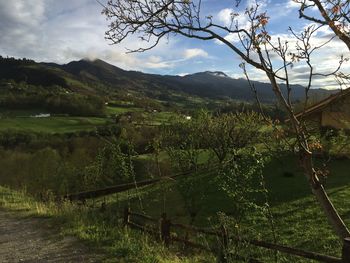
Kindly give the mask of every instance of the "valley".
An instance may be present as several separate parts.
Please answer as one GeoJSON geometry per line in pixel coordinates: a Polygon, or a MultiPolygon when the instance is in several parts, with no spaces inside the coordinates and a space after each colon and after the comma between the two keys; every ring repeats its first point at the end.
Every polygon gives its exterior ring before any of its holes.
{"type": "MultiPolygon", "coordinates": [[[[232,78],[221,72],[208,71],[184,76],[163,76],[123,70],[100,60],[81,60],[62,65],[51,63],[39,63],[26,59],[0,58],[0,186],[0,205],[8,210],[25,209],[29,214],[49,217],[49,222],[57,222],[64,234],[72,235],[102,250],[107,258],[104,262],[143,262],[146,257],[151,262],[213,262],[215,255],[194,249],[186,251],[174,244],[166,248],[148,236],[123,227],[122,212],[125,207],[157,219],[164,212],[175,222],[192,226],[209,228],[225,226],[236,235],[282,244],[335,257],[341,257],[341,242],[322,218],[322,213],[314,199],[291,147],[295,142],[292,132],[285,128],[286,113],[273,98],[270,85],[260,82],[255,83],[261,96],[263,117],[245,80],[232,78]],[[77,203],[60,200],[67,194],[96,190],[126,184],[135,184],[134,189],[77,203]],[[139,181],[159,179],[158,183],[138,188],[139,181]],[[175,179],[170,178],[178,174],[185,174],[175,179]]],[[[350,194],[348,187],[349,147],[347,134],[340,132],[336,135],[313,133],[310,140],[314,145],[321,142],[326,146],[314,160],[316,168],[325,172],[322,180],[347,224],[348,220],[349,207],[345,204],[350,194]]],[[[277,256],[279,262],[310,262],[280,253],[275,254],[247,244],[231,244],[237,248],[232,253],[259,258],[268,263],[277,256]]],[[[304,87],[295,85],[293,89],[293,104],[296,109],[303,106],[304,87]]],[[[310,105],[338,91],[317,89],[310,92],[310,105]]],[[[210,248],[212,240],[197,239],[210,248]]]]}

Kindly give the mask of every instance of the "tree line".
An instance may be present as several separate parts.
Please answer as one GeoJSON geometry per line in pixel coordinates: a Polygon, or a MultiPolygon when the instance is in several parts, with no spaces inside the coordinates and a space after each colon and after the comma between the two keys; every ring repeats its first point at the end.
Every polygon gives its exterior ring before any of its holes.
{"type": "Polygon", "coordinates": [[[0,98],[0,107],[3,108],[16,110],[19,109],[40,109],[50,112],[48,113],[63,114],[68,114],[74,116],[100,116],[104,114],[105,105],[103,99],[97,96],[89,95],[83,95],[72,93],[61,93],[57,94],[47,93],[23,93],[17,94],[10,92],[10,93],[0,98]]]}

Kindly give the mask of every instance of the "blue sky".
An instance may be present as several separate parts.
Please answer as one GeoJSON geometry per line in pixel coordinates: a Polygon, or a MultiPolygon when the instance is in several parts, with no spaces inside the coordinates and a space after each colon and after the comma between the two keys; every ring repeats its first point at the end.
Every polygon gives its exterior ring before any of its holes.
{"type": "MultiPolygon", "coordinates": [[[[137,70],[150,73],[181,75],[208,70],[220,70],[233,77],[237,78],[242,77],[242,73],[238,66],[241,60],[226,47],[214,41],[203,41],[188,39],[180,37],[170,37],[169,41],[162,41],[159,46],[148,52],[136,54],[126,54],[126,48],[142,46],[134,36],[119,45],[112,45],[104,39],[104,33],[107,29],[108,23],[101,14],[101,6],[94,0],[18,0],[12,1],[0,0],[0,55],[4,56],[25,57],[34,59],[38,61],[47,61],[61,63],[65,63],[83,58],[99,58],[127,70],[137,70]]],[[[267,11],[270,18],[268,26],[270,34],[275,38],[280,37],[294,43],[288,29],[291,24],[297,32],[307,25],[307,21],[299,20],[296,6],[292,0],[261,0],[262,10],[267,11]]],[[[231,9],[243,13],[243,9],[253,0],[241,1],[240,9],[235,9],[234,0],[203,0],[203,13],[212,15],[215,20],[224,23],[231,9]]],[[[336,66],[339,55],[343,54],[347,55],[347,48],[339,41],[335,40],[323,51],[322,55],[316,54],[312,61],[320,71],[327,72],[336,66]]],[[[305,84],[305,65],[297,65],[291,75],[293,83],[305,84]]],[[[315,79],[314,87],[336,88],[332,78],[315,79]]],[[[249,70],[252,79],[265,81],[266,79],[263,73],[254,69],[249,70]]],[[[324,29],[317,35],[321,38],[331,32],[324,29]]],[[[348,71],[349,67],[345,64],[344,71],[348,71]]]]}

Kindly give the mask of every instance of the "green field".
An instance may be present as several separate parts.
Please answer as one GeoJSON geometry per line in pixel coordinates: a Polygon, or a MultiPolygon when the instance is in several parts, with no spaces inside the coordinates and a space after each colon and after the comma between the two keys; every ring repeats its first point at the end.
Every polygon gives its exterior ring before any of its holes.
{"type": "MultiPolygon", "coordinates": [[[[53,215],[55,219],[61,224],[64,217],[65,231],[86,240],[97,246],[104,245],[113,256],[125,258],[125,262],[143,262],[143,257],[148,256],[152,259],[148,262],[174,262],[160,260],[177,254],[169,251],[155,243],[147,243],[155,241],[147,236],[142,236],[137,232],[126,232],[119,224],[122,216],[121,212],[126,205],[130,205],[132,210],[144,213],[158,219],[161,213],[166,212],[173,222],[196,225],[202,227],[216,227],[219,223],[218,212],[234,215],[232,199],[213,180],[216,175],[215,169],[207,169],[193,176],[195,183],[188,183],[194,189],[191,194],[197,205],[196,215],[192,223],[190,212],[186,204],[188,198],[181,193],[178,182],[165,177],[159,184],[110,196],[88,201],[88,206],[82,206],[81,211],[76,211],[74,205],[70,206],[68,211],[61,210],[54,203],[55,212],[48,208],[43,214],[53,215]],[[103,214],[97,209],[90,209],[90,207],[100,207],[102,202],[106,204],[107,213],[103,214]],[[161,249],[161,255],[154,250],[161,249]],[[134,252],[141,250],[140,255],[134,252]],[[158,261],[152,261],[155,257],[158,261]]],[[[281,156],[274,155],[273,159],[266,162],[263,172],[268,193],[268,199],[273,216],[277,243],[329,255],[340,256],[341,244],[329,225],[318,204],[312,195],[306,179],[298,165],[297,157],[289,154],[281,156]]],[[[27,117],[42,112],[39,109],[30,111],[3,111],[0,120],[0,130],[12,130],[51,133],[65,133],[94,130],[97,126],[105,125],[109,118],[85,117],[62,117],[37,118],[27,117]]],[[[350,176],[349,171],[350,163],[349,159],[329,161],[326,168],[331,172],[327,178],[321,178],[332,200],[347,224],[350,224],[350,208],[347,203],[350,197],[350,176]]],[[[160,169],[163,176],[171,175],[170,159],[164,150],[159,153],[159,160],[163,167],[157,167],[154,154],[144,153],[134,157],[136,180],[142,180],[157,177],[160,169]]],[[[145,124],[159,125],[181,116],[174,112],[150,112],[137,107],[107,106],[107,115],[116,115],[128,112],[139,112],[135,115],[141,115],[140,123],[145,124]]],[[[245,222],[259,239],[274,242],[267,220],[260,214],[253,212],[248,217],[249,224],[245,222]]],[[[204,166],[211,157],[208,150],[202,149],[198,159],[199,166],[204,166]]],[[[278,254],[278,262],[311,262],[306,260],[291,257],[278,254]]],[[[261,252],[257,257],[266,262],[272,262],[271,254],[261,252]]],[[[188,258],[176,258],[176,262],[195,262],[191,253],[188,258]]],[[[260,196],[254,196],[258,205],[263,204],[266,200],[260,196]]],[[[195,257],[198,262],[206,262],[199,252],[195,257]]],[[[10,207],[15,204],[3,197],[3,203],[10,207]]],[[[267,155],[262,144],[258,144],[257,148],[267,155]]],[[[316,159],[314,164],[321,166],[321,161],[316,159]]],[[[0,188],[0,196],[4,194],[5,188],[0,188]]],[[[214,262],[211,257],[207,262],[214,262]]],[[[137,118],[133,124],[138,124],[137,118]]]]}
{"type": "MultiPolygon", "coordinates": [[[[46,118],[35,118],[30,116],[36,115],[45,112],[45,111],[39,109],[27,110],[10,110],[0,109],[0,130],[10,130],[51,133],[63,133],[85,131],[93,130],[98,126],[104,125],[107,120],[106,118],[96,117],[81,117],[59,116],[54,116],[46,118]]],[[[169,120],[177,115],[172,112],[153,112],[155,113],[144,112],[144,109],[135,107],[126,107],[106,106],[106,114],[109,116],[113,116],[129,112],[142,112],[146,124],[159,125],[168,122],[169,120]]]]}
{"type": "MultiPolygon", "coordinates": [[[[39,209],[39,213],[52,216],[60,225],[64,219],[64,231],[88,241],[93,245],[99,246],[103,245],[111,256],[124,259],[120,262],[143,262],[145,256],[153,260],[148,262],[213,262],[214,259],[196,252],[194,259],[192,254],[188,254],[187,257],[171,260],[172,255],[177,254],[160,247],[152,238],[135,231],[125,232],[120,224],[123,209],[125,205],[131,205],[132,210],[145,213],[157,219],[162,212],[166,212],[173,222],[189,224],[190,220],[189,213],[184,204],[184,200],[177,188],[176,181],[165,179],[160,183],[153,186],[88,201],[87,206],[83,206],[78,209],[68,203],[66,208],[47,207],[43,205],[30,202],[29,206],[39,209]],[[103,201],[106,205],[106,212],[102,213],[99,208],[103,201]],[[88,207],[97,207],[97,209],[92,209],[88,207]]],[[[297,160],[294,156],[290,155],[274,159],[267,163],[264,170],[264,174],[268,190],[277,239],[277,243],[329,255],[340,256],[341,244],[329,225],[318,204],[313,197],[304,177],[297,165],[297,160]]],[[[196,226],[215,227],[217,223],[217,214],[220,210],[230,214],[233,205],[231,199],[222,191],[212,184],[213,174],[204,172],[196,176],[196,190],[200,193],[205,193],[204,198],[199,201],[199,212],[194,222],[196,226]]],[[[348,202],[350,195],[350,176],[347,171],[350,166],[350,160],[334,160],[329,163],[329,168],[332,172],[325,181],[325,185],[332,200],[347,224],[350,224],[350,209],[348,202]]],[[[267,241],[273,242],[271,231],[262,217],[253,215],[249,227],[258,234],[258,238],[267,241]]],[[[24,205],[14,203],[12,197],[8,197],[5,189],[0,187],[0,200],[5,206],[16,208],[24,205]]],[[[301,263],[312,262],[304,259],[278,254],[278,262],[286,263],[293,262],[301,263]]],[[[271,254],[251,247],[263,262],[273,262],[271,254]]],[[[139,155],[138,160],[150,160],[150,155],[139,155]]],[[[165,161],[166,155],[162,152],[160,159],[165,161]]]]}
{"type": "MultiPolygon", "coordinates": [[[[304,176],[298,167],[296,158],[291,155],[280,159],[269,162],[264,169],[264,173],[277,234],[278,243],[307,250],[340,257],[341,247],[338,237],[334,234],[318,204],[313,196],[304,176]]],[[[189,224],[190,220],[189,213],[184,205],[184,200],[177,188],[175,181],[165,180],[160,184],[135,192],[136,197],[131,199],[131,208],[137,211],[142,211],[158,219],[162,212],[166,212],[174,222],[189,224]],[[140,197],[142,205],[140,208],[140,197]]],[[[197,175],[196,186],[198,193],[205,193],[205,197],[198,202],[199,212],[193,224],[208,227],[215,225],[217,213],[221,211],[231,214],[233,204],[229,197],[223,192],[214,187],[211,182],[212,174],[197,175]]],[[[325,181],[325,186],[332,200],[347,224],[350,224],[350,208],[347,201],[350,197],[350,173],[349,175],[350,160],[334,160],[328,165],[332,172],[325,181]]],[[[262,239],[268,241],[273,242],[270,231],[261,218],[256,218],[251,228],[259,232],[262,239]]],[[[117,195],[107,198],[110,208],[122,210],[123,206],[123,195],[117,195]]],[[[311,262],[309,261],[280,255],[281,262],[311,262]]],[[[124,196],[126,205],[129,198],[124,196]]]]}
{"type": "Polygon", "coordinates": [[[107,106],[106,109],[106,113],[109,115],[117,115],[122,114],[128,112],[143,111],[143,109],[142,108],[130,107],[123,107],[111,106],[107,106]]]}
{"type": "MultiPolygon", "coordinates": [[[[264,176],[269,195],[269,200],[270,204],[276,207],[289,202],[293,202],[305,198],[309,198],[312,194],[309,186],[305,177],[297,164],[296,158],[292,156],[287,156],[278,160],[273,160],[266,164],[264,171],[264,176]]],[[[214,215],[219,211],[230,212],[230,201],[226,194],[211,186],[211,181],[212,173],[205,173],[198,175],[197,184],[198,192],[205,190],[206,196],[201,202],[203,207],[200,212],[198,218],[198,223],[203,224],[208,216],[214,215]]],[[[163,196],[163,186],[159,190],[157,187],[149,188],[145,193],[144,200],[152,200],[152,202],[146,202],[149,207],[146,212],[154,214],[160,214],[162,209],[157,202],[163,202],[165,197],[165,202],[170,202],[166,205],[169,207],[169,213],[172,214],[182,221],[186,221],[188,217],[182,206],[182,199],[176,189],[175,183],[171,183],[165,191],[165,196],[163,196]]],[[[326,189],[330,190],[348,187],[350,192],[350,173],[349,175],[350,160],[334,160],[328,165],[331,173],[324,183],[326,189]]],[[[164,160],[168,157],[163,152],[160,156],[160,160],[164,160]]],[[[146,159],[149,155],[139,155],[138,159],[146,159]]]]}
{"type": "Polygon", "coordinates": [[[20,117],[16,117],[14,118],[4,118],[0,119],[0,130],[7,130],[28,131],[32,132],[55,133],[64,133],[84,131],[94,130],[98,126],[104,125],[106,122],[106,118],[90,117],[54,117],[42,118],[20,117]]]}

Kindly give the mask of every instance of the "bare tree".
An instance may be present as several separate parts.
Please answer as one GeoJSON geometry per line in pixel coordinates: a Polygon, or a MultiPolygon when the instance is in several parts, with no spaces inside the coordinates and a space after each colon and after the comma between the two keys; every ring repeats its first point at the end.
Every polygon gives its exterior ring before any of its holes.
{"type": "MultiPolygon", "coordinates": [[[[347,0],[292,0],[296,3],[300,5],[299,10],[299,17],[321,26],[328,26],[334,33],[347,47],[350,52],[350,2],[347,0]],[[315,10],[318,10],[318,14],[317,12],[315,16],[315,10]]],[[[348,86],[350,83],[350,75],[342,73],[338,70],[337,74],[333,73],[334,76],[340,87],[344,86],[348,86]]],[[[344,60],[343,58],[340,59],[344,60]]]]}
{"type": "Polygon", "coordinates": [[[288,113],[291,126],[295,135],[299,157],[305,174],[310,184],[312,191],[337,235],[342,239],[350,236],[349,231],[333,205],[319,179],[312,160],[312,151],[309,144],[308,135],[304,125],[296,116],[294,112],[291,97],[291,88],[288,71],[295,62],[302,61],[308,65],[310,78],[305,89],[305,96],[307,101],[309,89],[312,85],[312,78],[316,73],[310,61],[310,56],[315,50],[319,49],[329,41],[314,47],[310,44],[310,39],[317,29],[314,25],[309,27],[300,33],[293,33],[298,37],[296,46],[292,51],[288,42],[280,39],[275,40],[268,32],[267,27],[269,20],[267,13],[261,10],[258,0],[248,7],[244,14],[249,22],[242,26],[239,21],[240,15],[232,11],[230,22],[221,24],[215,22],[215,18],[210,15],[202,15],[202,0],[109,0],[102,13],[110,20],[109,29],[106,33],[106,38],[116,44],[121,42],[128,37],[135,34],[143,41],[149,43],[147,47],[136,49],[129,52],[141,52],[151,49],[159,44],[162,39],[175,35],[180,35],[185,37],[203,40],[216,40],[223,44],[241,57],[244,63],[263,71],[269,80],[275,96],[288,113]],[[287,87],[287,94],[283,94],[280,83],[284,83],[287,87]],[[279,63],[274,63],[274,57],[279,57],[279,63]],[[231,41],[227,36],[232,36],[235,40],[231,41]]]}
{"type": "Polygon", "coordinates": [[[350,30],[349,26],[350,18],[350,2],[347,0],[295,0],[293,1],[300,4],[299,13],[300,18],[303,18],[320,25],[324,25],[329,26],[332,30],[347,46],[350,51],[350,30]],[[315,8],[319,11],[317,17],[312,12],[315,8]]]}

